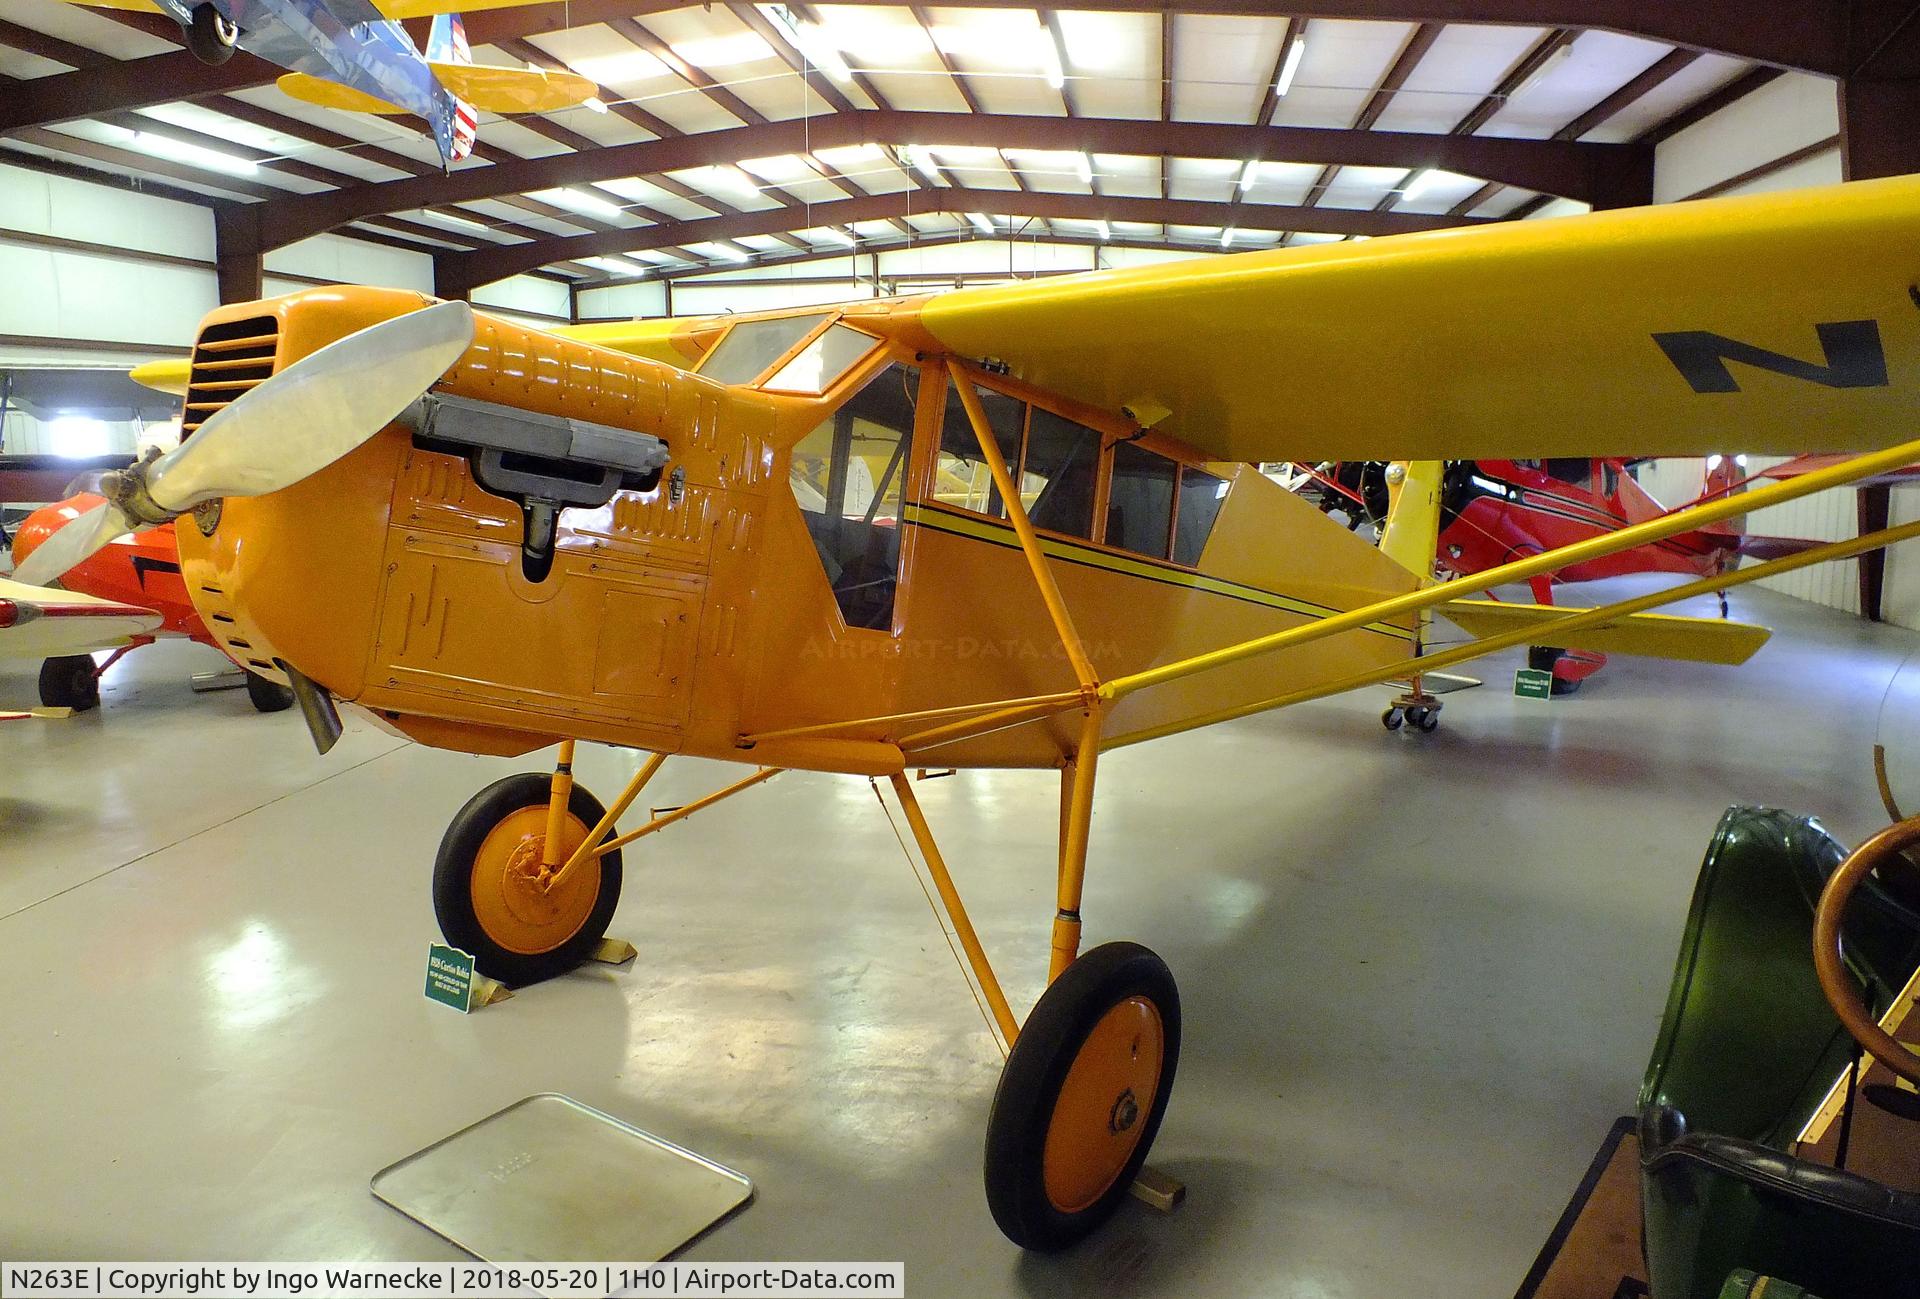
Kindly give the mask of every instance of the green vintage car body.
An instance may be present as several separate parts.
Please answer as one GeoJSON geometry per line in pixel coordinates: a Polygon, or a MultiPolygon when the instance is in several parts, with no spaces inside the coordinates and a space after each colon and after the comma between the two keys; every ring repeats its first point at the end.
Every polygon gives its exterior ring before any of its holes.
{"type": "MultiPolygon", "coordinates": [[[[1701,868],[1661,1029],[1641,1091],[1639,1109],[1644,1241],[1653,1299],[1715,1299],[1743,1268],[1829,1299],[1893,1299],[1920,1296],[1920,1196],[1795,1158],[1789,1148],[1856,1049],[1820,992],[1811,954],[1812,916],[1820,888],[1847,852],[1817,821],[1770,809],[1735,807],[1723,817],[1701,868]]],[[[1920,916],[1871,884],[1858,895],[1845,925],[1849,960],[1871,1003],[1884,1007],[1920,961],[1920,916]]]]}

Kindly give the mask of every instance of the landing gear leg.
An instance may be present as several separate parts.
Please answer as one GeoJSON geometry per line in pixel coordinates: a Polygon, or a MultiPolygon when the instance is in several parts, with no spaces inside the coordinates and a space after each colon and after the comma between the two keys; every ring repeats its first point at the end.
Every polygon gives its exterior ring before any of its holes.
{"type": "Polygon", "coordinates": [[[1439,698],[1424,691],[1420,679],[1417,675],[1410,683],[1409,691],[1395,698],[1390,706],[1382,715],[1382,724],[1390,731],[1398,731],[1403,724],[1421,733],[1430,733],[1437,730],[1443,703],[1439,698]]]}

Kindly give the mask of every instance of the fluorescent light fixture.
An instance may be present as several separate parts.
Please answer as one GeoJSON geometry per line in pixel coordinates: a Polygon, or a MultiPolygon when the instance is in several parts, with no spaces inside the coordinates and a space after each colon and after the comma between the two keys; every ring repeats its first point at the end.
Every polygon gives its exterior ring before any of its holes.
{"type": "Polygon", "coordinates": [[[711,165],[693,169],[685,174],[703,188],[729,193],[739,197],[755,197],[761,193],[760,187],[748,176],[736,167],[721,165],[711,165]]]}
{"type": "Polygon", "coordinates": [[[609,107],[601,98],[594,96],[583,101],[583,106],[597,114],[605,114],[609,113],[609,107]]]}
{"type": "Polygon", "coordinates": [[[1256,180],[1259,164],[1258,160],[1249,160],[1243,164],[1238,183],[1239,192],[1244,193],[1251,189],[1256,180]]]}
{"type": "Polygon", "coordinates": [[[712,246],[717,254],[724,259],[738,263],[746,263],[752,261],[752,253],[728,244],[714,244],[712,246]]]}
{"type": "Polygon", "coordinates": [[[1296,37],[1291,42],[1275,85],[1275,97],[1284,97],[1292,86],[1304,56],[1306,45],[1304,34],[1296,37]]]}
{"type": "Polygon", "coordinates": [[[857,246],[857,240],[847,232],[835,227],[823,227],[820,232],[830,240],[848,247],[853,247],[857,246]]]}
{"type": "Polygon", "coordinates": [[[853,82],[852,70],[819,25],[795,18],[786,5],[757,5],[759,10],[815,68],[825,72],[831,79],[844,84],[853,82]]]}
{"type": "Polygon", "coordinates": [[[908,164],[934,184],[940,184],[942,179],[931,158],[929,151],[920,145],[906,145],[903,151],[908,164]]]}
{"type": "Polygon", "coordinates": [[[1078,153],[1074,155],[1079,178],[1083,183],[1092,184],[1094,174],[1090,156],[1085,153],[1078,153]]]}
{"type": "Polygon", "coordinates": [[[486,231],[491,228],[479,221],[445,211],[429,209],[423,211],[423,215],[440,222],[481,231],[486,231]]]}
{"type": "Polygon", "coordinates": [[[556,188],[533,192],[530,196],[582,214],[608,219],[618,218],[622,210],[615,204],[595,195],[568,188],[556,188]]]}
{"type": "Polygon", "coordinates": [[[1064,62],[1064,53],[1052,30],[1042,23],[1040,34],[1041,43],[1040,58],[1042,70],[1049,86],[1057,90],[1063,89],[1065,81],[1064,62]]]}
{"type": "Polygon", "coordinates": [[[644,269],[636,265],[613,257],[597,256],[588,256],[577,259],[581,264],[591,266],[619,275],[632,275],[640,272],[644,269]]]}
{"type": "Polygon", "coordinates": [[[1437,184],[1445,179],[1446,174],[1434,168],[1424,168],[1413,174],[1404,186],[1402,193],[1402,201],[1412,201],[1431,191],[1437,184]]]}
{"type": "Polygon", "coordinates": [[[259,170],[258,165],[253,161],[145,131],[133,131],[129,143],[136,149],[154,155],[239,176],[255,176],[259,170]]]}
{"type": "Polygon", "coordinates": [[[1532,90],[1553,71],[1569,60],[1573,52],[1572,42],[1562,45],[1538,65],[1507,97],[1508,102],[1521,98],[1532,90]]]}
{"type": "Polygon", "coordinates": [[[990,218],[981,213],[971,212],[966,214],[968,220],[982,233],[988,236],[992,236],[996,233],[995,228],[990,218]]]}
{"type": "Polygon", "coordinates": [[[1228,228],[1223,231],[1220,242],[1220,247],[1225,249],[1230,247],[1234,238],[1235,232],[1234,228],[1228,228]]]}
{"type": "Polygon", "coordinates": [[[1108,221],[1104,219],[1100,219],[1096,221],[1099,237],[1103,241],[1110,241],[1112,237],[1111,227],[1108,221]]]}

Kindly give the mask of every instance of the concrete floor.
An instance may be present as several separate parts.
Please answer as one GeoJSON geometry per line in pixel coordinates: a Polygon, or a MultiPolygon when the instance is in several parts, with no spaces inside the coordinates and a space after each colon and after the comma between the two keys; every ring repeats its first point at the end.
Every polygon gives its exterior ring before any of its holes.
{"type": "MultiPolygon", "coordinates": [[[[1775,642],[1738,671],[1617,659],[1577,697],[1544,705],[1507,696],[1514,655],[1481,664],[1491,687],[1455,697],[1437,735],[1386,735],[1378,693],[1331,701],[1123,751],[1103,762],[1087,909],[1089,941],[1133,937],[1160,950],[1181,982],[1187,1037],[1155,1163],[1189,1183],[1188,1204],[1171,1218],[1135,1206],[1064,1257],[1023,1257],[994,1230],[978,1186],[982,1129],[1001,1061],[865,780],[790,774],[631,850],[615,932],[642,950],[628,970],[587,969],[466,1019],[421,998],[431,862],[446,819],[482,784],[535,763],[435,753],[355,724],[331,756],[316,758],[295,713],[255,716],[242,692],[192,695],[186,676],[218,664],[211,652],[177,643],[134,654],[106,678],[103,709],[75,720],[0,727],[0,1067],[0,1251],[13,1258],[440,1259],[457,1253],[367,1194],[373,1171],[529,1093],[559,1090],[751,1174],[759,1199],[692,1249],[694,1259],[902,1259],[915,1299],[996,1294],[1487,1298],[1516,1286],[1613,1117],[1628,1111],[1654,1032],[1699,855],[1721,810],[1735,800],[1820,812],[1845,839],[1880,825],[1869,756],[1883,692],[1920,639],[1752,590],[1736,593],[1735,612],[1779,628],[1775,642]]],[[[1044,972],[1056,787],[1045,774],[970,773],[921,786],[928,813],[1016,1005],[1036,996],[1044,972]]],[[[671,761],[645,801],[677,805],[731,778],[738,768],[671,761]]],[[[580,778],[609,797],[636,755],[583,751],[580,778]]],[[[32,704],[32,673],[0,667],[0,706],[32,704]]]]}

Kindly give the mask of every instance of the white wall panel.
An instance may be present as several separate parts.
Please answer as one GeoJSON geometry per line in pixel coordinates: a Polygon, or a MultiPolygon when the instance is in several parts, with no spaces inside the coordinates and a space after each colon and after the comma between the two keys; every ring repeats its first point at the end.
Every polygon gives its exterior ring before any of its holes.
{"type": "Polygon", "coordinates": [[[0,164],[0,227],[100,244],[212,261],[214,254],[214,226],[211,210],[200,206],[0,164]]]}
{"type": "Polygon", "coordinates": [[[265,270],[338,282],[433,292],[433,259],[428,255],[333,235],[319,235],[268,253],[264,260],[265,270]]]}
{"type": "Polygon", "coordinates": [[[1788,73],[1656,146],[1655,202],[1674,202],[1838,133],[1839,126],[1836,82],[1807,74],[1788,73]]]}
{"type": "Polygon", "coordinates": [[[567,284],[538,277],[519,275],[484,286],[474,291],[472,300],[476,306],[495,308],[507,313],[518,312],[534,317],[545,317],[537,323],[548,325],[570,318],[570,296],[567,284]]]}
{"type": "Polygon", "coordinates": [[[217,303],[217,285],[212,269],[158,265],[0,242],[0,332],[46,340],[53,346],[61,339],[111,340],[189,347],[202,316],[217,303]]]}
{"type": "Polygon", "coordinates": [[[706,315],[730,311],[743,313],[795,306],[822,305],[873,297],[871,287],[837,282],[823,285],[808,284],[759,286],[745,285],[721,285],[699,286],[677,283],[672,291],[675,315],[706,315]]]}
{"type": "Polygon", "coordinates": [[[582,319],[613,318],[639,319],[657,317],[665,313],[665,285],[657,282],[645,282],[582,292],[579,296],[579,308],[582,319]]]}

